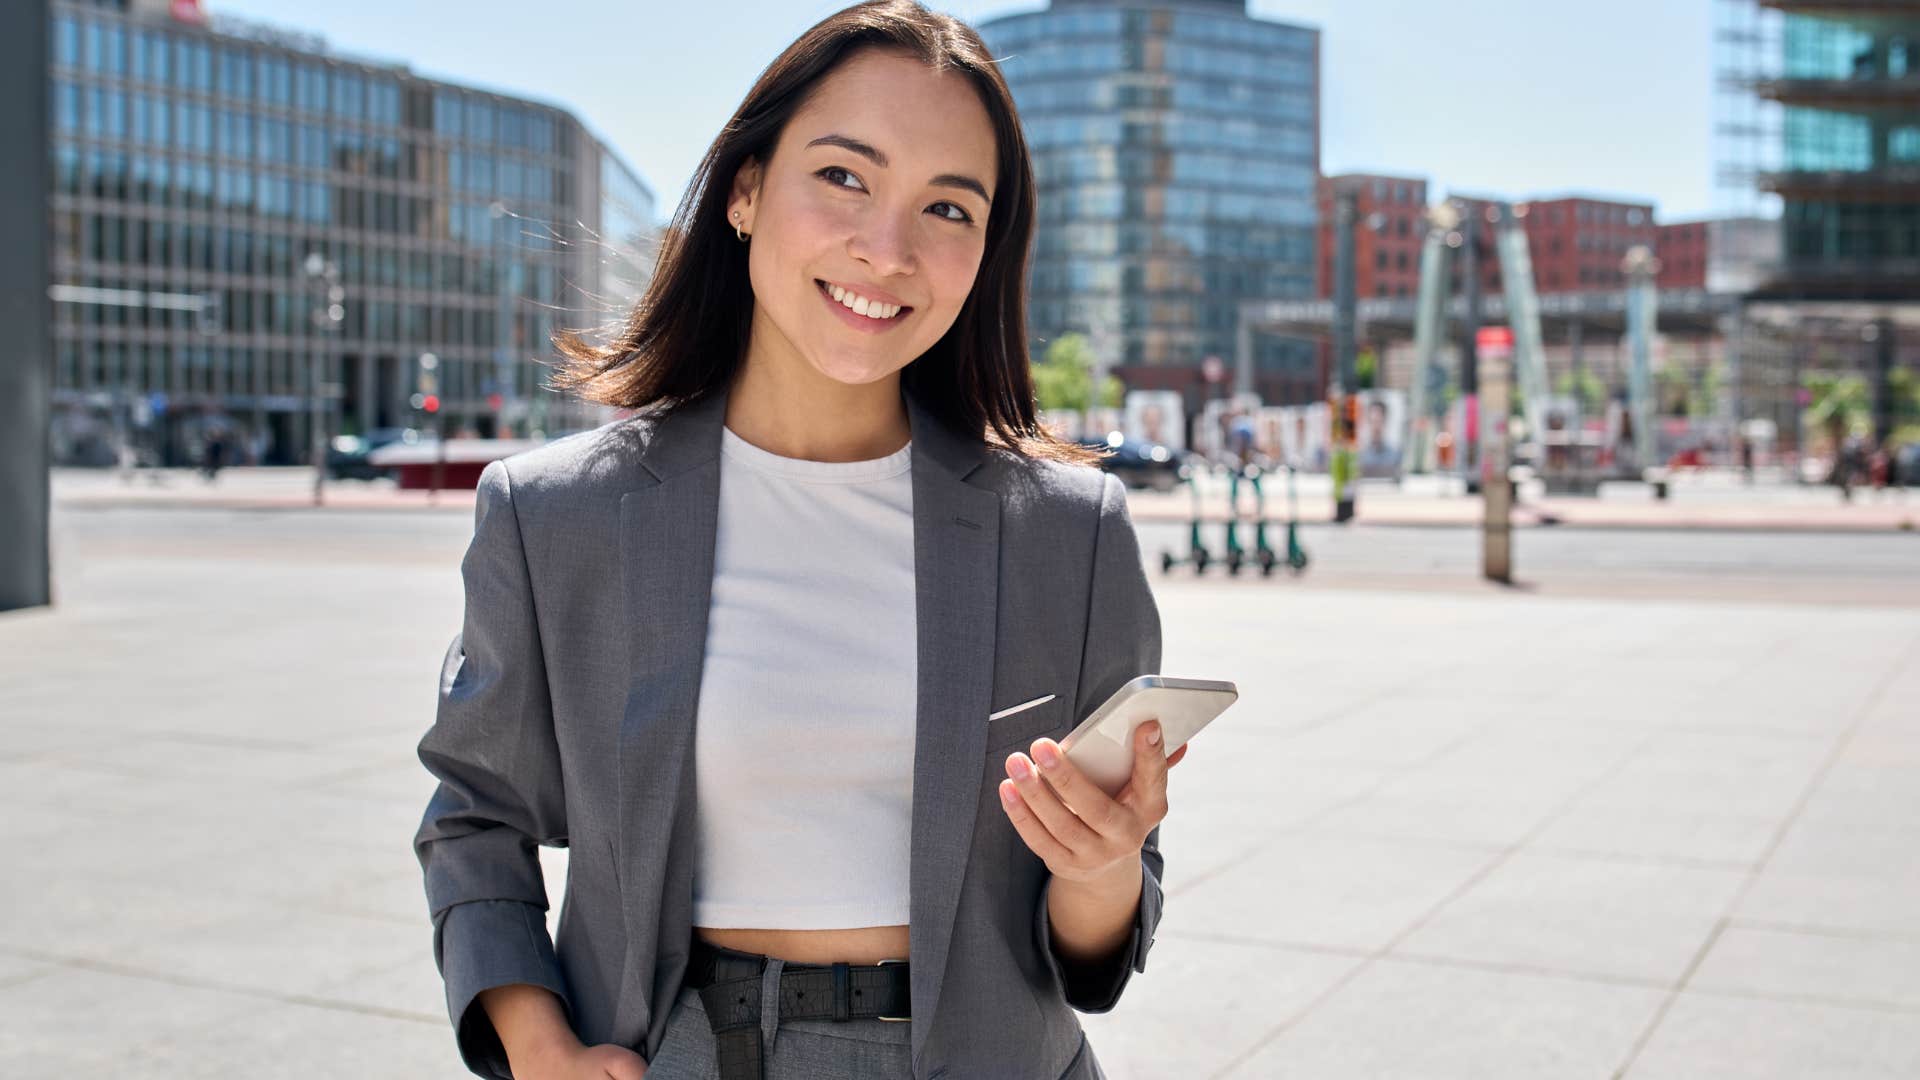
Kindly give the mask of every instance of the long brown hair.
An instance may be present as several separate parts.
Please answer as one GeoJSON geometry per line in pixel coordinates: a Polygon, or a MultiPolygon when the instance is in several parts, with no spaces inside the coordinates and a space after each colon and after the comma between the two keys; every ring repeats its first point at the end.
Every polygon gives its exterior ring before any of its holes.
{"type": "Polygon", "coordinates": [[[956,431],[1029,457],[1092,465],[1103,455],[1053,436],[1038,423],[1026,341],[1025,276],[1036,218],[1032,164],[1011,94],[985,44],[969,25],[910,0],[871,0],[842,10],[810,28],[766,68],[705,155],[663,236],[652,282],[617,334],[604,345],[591,345],[569,330],[554,336],[563,360],[554,385],[594,401],[635,410],[659,404],[672,410],[729,384],[745,359],[754,304],[746,252],[724,220],[731,179],[747,159],[767,161],[787,123],[819,81],[863,47],[906,51],[937,71],[957,70],[971,79],[996,129],[999,184],[991,205],[984,251],[971,293],[947,333],[901,372],[906,387],[926,409],[956,431]]]}

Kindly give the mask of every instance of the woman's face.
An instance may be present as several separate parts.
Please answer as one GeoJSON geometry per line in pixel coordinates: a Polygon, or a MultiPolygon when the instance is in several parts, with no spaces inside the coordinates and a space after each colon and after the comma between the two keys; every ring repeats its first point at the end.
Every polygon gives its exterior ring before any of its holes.
{"type": "Polygon", "coordinates": [[[937,342],[952,325],[970,293],[983,253],[991,199],[996,191],[996,144],[990,116],[966,75],[935,72],[903,54],[869,49],[856,54],[817,84],[810,99],[790,118],[768,162],[749,161],[734,179],[726,223],[750,234],[749,271],[755,302],[752,349],[765,362],[800,365],[845,384],[867,384],[894,374],[937,342]]]}

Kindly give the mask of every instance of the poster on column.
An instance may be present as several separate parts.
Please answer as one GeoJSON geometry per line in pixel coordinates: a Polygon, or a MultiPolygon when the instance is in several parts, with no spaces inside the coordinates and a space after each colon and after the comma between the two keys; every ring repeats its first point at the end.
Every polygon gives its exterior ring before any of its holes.
{"type": "Polygon", "coordinates": [[[1330,407],[1323,402],[1300,406],[1282,407],[1281,432],[1282,457],[1288,465],[1302,472],[1324,472],[1328,469],[1330,445],[1330,407]]]}
{"type": "Polygon", "coordinates": [[[1256,450],[1262,462],[1270,468],[1286,463],[1285,440],[1284,431],[1287,419],[1287,412],[1284,407],[1270,406],[1259,409],[1255,415],[1256,450]]]}
{"type": "Polygon", "coordinates": [[[1178,390],[1132,390],[1126,394],[1124,433],[1130,440],[1182,450],[1186,448],[1183,395],[1178,390]]]}
{"type": "Polygon", "coordinates": [[[1357,451],[1361,473],[1365,477],[1396,477],[1400,470],[1406,413],[1406,398],[1404,392],[1396,389],[1362,391],[1359,395],[1359,430],[1357,434],[1357,451]]]}

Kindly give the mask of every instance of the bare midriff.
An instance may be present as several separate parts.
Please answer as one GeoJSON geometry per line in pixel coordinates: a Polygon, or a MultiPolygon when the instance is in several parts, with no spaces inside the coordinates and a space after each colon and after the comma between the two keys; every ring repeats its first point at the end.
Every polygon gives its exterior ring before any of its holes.
{"type": "Polygon", "coordinates": [[[871,965],[886,960],[906,960],[909,955],[909,928],[905,925],[893,926],[814,930],[695,927],[694,933],[701,940],[718,947],[774,957],[793,963],[819,964],[840,963],[871,965]]]}

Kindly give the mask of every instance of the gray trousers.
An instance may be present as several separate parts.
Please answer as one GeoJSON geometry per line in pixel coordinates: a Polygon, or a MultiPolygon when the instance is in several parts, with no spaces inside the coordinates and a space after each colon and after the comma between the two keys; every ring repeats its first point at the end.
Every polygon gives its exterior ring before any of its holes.
{"type": "MultiPolygon", "coordinates": [[[[762,997],[773,1005],[774,1015],[762,1015],[766,1080],[908,1080],[911,1076],[911,1023],[863,1019],[840,1022],[829,1020],[782,1020],[777,1017],[778,993],[762,997]]],[[[647,1080],[719,1080],[714,1036],[697,991],[682,987],[670,1013],[665,1037],[646,1073],[647,1080]]]]}

